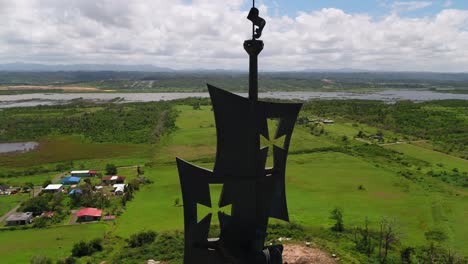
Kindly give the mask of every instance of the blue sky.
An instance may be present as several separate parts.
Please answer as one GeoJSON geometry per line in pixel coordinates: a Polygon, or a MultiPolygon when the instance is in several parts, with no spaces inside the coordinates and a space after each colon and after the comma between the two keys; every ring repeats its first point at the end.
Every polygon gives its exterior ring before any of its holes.
{"type": "MultiPolygon", "coordinates": [[[[468,9],[468,0],[454,0],[450,1],[444,0],[409,1],[369,0],[287,0],[256,0],[256,3],[265,5],[272,9],[272,15],[286,15],[292,17],[296,16],[298,12],[310,12],[315,10],[319,10],[323,8],[335,8],[340,9],[348,13],[364,13],[376,18],[387,15],[393,11],[392,6],[396,3],[418,3],[426,2],[431,4],[426,7],[408,11],[398,12],[402,16],[417,17],[432,16],[438,13],[443,9],[451,8],[458,9],[468,9]]],[[[252,0],[247,0],[245,3],[244,8],[248,9],[251,5],[252,0]]]]}

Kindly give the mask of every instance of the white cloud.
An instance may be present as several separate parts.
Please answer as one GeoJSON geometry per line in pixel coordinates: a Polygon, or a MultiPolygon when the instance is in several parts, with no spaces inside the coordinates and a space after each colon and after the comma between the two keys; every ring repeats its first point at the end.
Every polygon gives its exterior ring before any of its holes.
{"type": "Polygon", "coordinates": [[[411,1],[405,2],[395,1],[391,6],[393,11],[396,12],[408,12],[424,8],[428,7],[432,5],[432,2],[430,1],[411,1]]]}
{"type": "Polygon", "coordinates": [[[453,5],[453,1],[449,0],[446,0],[443,5],[443,7],[447,8],[452,6],[453,5]]]}
{"type": "MultiPolygon", "coordinates": [[[[165,1],[161,0],[68,0],[18,0],[12,1],[0,0],[0,63],[20,61],[46,63],[85,63],[150,64],[181,69],[185,68],[247,69],[247,56],[242,47],[243,41],[249,37],[251,25],[246,18],[247,11],[241,10],[244,0],[194,0],[191,4],[184,0],[165,1]]],[[[352,14],[332,8],[300,13],[294,17],[269,16],[267,6],[260,6],[263,17],[267,19],[267,26],[264,31],[265,48],[261,55],[260,66],[266,70],[285,70],[323,68],[352,68],[386,70],[468,71],[468,10],[445,9],[433,17],[405,18],[393,13],[379,19],[363,14],[352,14]]],[[[405,8],[414,10],[415,6],[405,8]]]]}

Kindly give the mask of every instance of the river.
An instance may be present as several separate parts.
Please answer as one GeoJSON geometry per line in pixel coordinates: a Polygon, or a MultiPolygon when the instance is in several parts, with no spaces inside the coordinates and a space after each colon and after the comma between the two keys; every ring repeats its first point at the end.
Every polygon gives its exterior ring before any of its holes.
{"type": "MultiPolygon", "coordinates": [[[[205,98],[209,97],[208,93],[35,93],[33,94],[7,95],[0,95],[0,108],[21,107],[27,107],[41,105],[46,105],[65,104],[75,99],[80,99],[98,101],[108,101],[119,97],[124,102],[146,102],[153,101],[172,100],[193,97],[200,97],[205,98]]],[[[468,100],[468,94],[461,94],[443,93],[420,90],[387,90],[383,91],[362,93],[338,92],[274,92],[260,93],[259,98],[286,99],[304,100],[315,99],[349,99],[376,100],[388,102],[395,102],[401,100],[409,100],[419,102],[436,100],[457,99],[468,100]]],[[[248,94],[242,93],[237,94],[245,96],[248,94]]]]}

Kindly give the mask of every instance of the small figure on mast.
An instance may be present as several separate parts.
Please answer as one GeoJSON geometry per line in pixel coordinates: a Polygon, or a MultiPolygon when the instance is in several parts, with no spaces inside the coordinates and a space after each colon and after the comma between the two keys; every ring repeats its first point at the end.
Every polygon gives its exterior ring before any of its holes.
{"type": "Polygon", "coordinates": [[[253,39],[257,39],[261,37],[264,26],[265,28],[266,22],[263,18],[262,19],[259,15],[259,11],[255,6],[253,7],[252,7],[247,17],[253,24],[253,28],[252,37],[253,39]]]}
{"type": "Polygon", "coordinates": [[[257,39],[261,37],[264,28],[266,24],[265,20],[259,16],[259,10],[255,6],[255,0],[253,0],[253,6],[250,11],[247,17],[253,23],[252,28],[252,39],[244,41],[244,48],[249,55],[249,99],[256,101],[258,100],[258,56],[263,49],[264,45],[263,41],[257,39]]]}

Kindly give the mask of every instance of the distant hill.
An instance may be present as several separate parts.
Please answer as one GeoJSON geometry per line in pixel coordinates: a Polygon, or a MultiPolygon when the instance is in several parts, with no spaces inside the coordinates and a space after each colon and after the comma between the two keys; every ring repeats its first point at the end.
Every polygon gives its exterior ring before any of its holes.
{"type": "Polygon", "coordinates": [[[17,72],[47,72],[70,71],[105,71],[128,72],[136,71],[147,72],[170,72],[174,71],[173,69],[146,64],[142,65],[128,65],[106,64],[72,64],[66,65],[62,64],[52,65],[39,64],[21,63],[9,63],[7,64],[0,64],[0,71],[17,72]]]}

